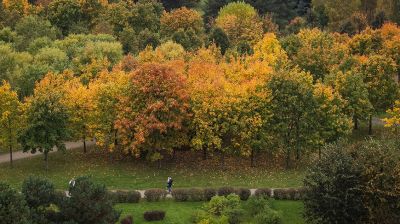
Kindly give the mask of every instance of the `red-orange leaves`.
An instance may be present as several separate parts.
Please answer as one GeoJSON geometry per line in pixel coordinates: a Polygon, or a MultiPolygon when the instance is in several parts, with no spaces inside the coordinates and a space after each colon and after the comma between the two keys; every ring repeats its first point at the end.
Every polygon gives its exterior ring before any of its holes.
{"type": "Polygon", "coordinates": [[[115,125],[119,132],[122,140],[122,144],[131,152],[137,155],[144,151],[148,152],[148,159],[155,161],[161,159],[164,152],[171,152],[174,148],[179,147],[187,143],[186,128],[186,123],[189,116],[189,96],[186,89],[186,79],[168,66],[156,64],[145,64],[131,75],[129,88],[121,98],[118,107],[118,116],[115,125]]]}

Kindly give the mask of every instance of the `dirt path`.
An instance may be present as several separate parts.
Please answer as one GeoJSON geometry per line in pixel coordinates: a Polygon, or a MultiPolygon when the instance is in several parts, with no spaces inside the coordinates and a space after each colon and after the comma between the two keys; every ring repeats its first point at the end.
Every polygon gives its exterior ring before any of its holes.
{"type": "MultiPolygon", "coordinates": [[[[43,154],[39,152],[33,154],[29,152],[24,153],[23,151],[15,151],[17,152],[13,152],[13,161],[21,159],[33,157],[38,156],[43,154]]],[[[80,140],[80,142],[67,142],[65,143],[67,151],[68,150],[75,149],[84,147],[83,146],[83,144],[80,140]]],[[[9,153],[4,153],[6,154],[0,154],[0,164],[2,163],[6,163],[10,161],[9,153]]],[[[85,144],[88,146],[90,146],[94,144],[94,142],[90,141],[89,141],[85,144]]],[[[54,150],[49,153],[57,152],[57,150],[55,148],[54,150]]]]}

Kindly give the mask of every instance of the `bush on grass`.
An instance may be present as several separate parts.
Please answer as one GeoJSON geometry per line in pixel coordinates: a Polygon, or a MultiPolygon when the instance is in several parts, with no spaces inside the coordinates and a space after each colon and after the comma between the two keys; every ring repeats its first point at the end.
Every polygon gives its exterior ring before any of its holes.
{"type": "Polygon", "coordinates": [[[19,194],[8,185],[0,182],[0,222],[3,224],[29,224],[29,209],[22,195],[19,194]]]}
{"type": "Polygon", "coordinates": [[[160,211],[157,210],[153,211],[146,211],[144,214],[144,219],[147,221],[159,221],[164,219],[165,217],[165,213],[166,215],[165,211],[160,211]]]}
{"type": "Polygon", "coordinates": [[[159,201],[163,199],[165,199],[166,195],[167,194],[165,190],[161,189],[149,189],[145,191],[145,197],[147,201],[152,202],[159,201]]]}
{"type": "Polygon", "coordinates": [[[132,216],[128,216],[126,217],[119,222],[122,224],[133,224],[134,222],[133,221],[133,217],[132,216]]]}
{"type": "Polygon", "coordinates": [[[280,224],[282,223],[282,219],[280,213],[276,211],[269,208],[270,207],[265,207],[263,211],[258,214],[255,218],[256,224],[280,224]]]}
{"type": "Polygon", "coordinates": [[[255,196],[258,197],[263,197],[267,198],[271,197],[272,190],[269,188],[259,188],[261,189],[257,189],[255,192],[255,196]]]}
{"type": "Polygon", "coordinates": [[[235,190],[235,192],[240,198],[240,199],[244,201],[248,200],[249,196],[250,198],[251,193],[250,189],[244,188],[239,188],[235,190]]]}
{"type": "Polygon", "coordinates": [[[236,193],[234,188],[232,187],[222,187],[218,189],[218,196],[228,196],[228,195],[236,193]]]}
{"type": "Polygon", "coordinates": [[[205,190],[198,188],[190,188],[192,189],[188,189],[188,193],[190,198],[190,201],[197,202],[206,200],[205,199],[205,190]]]}
{"type": "Polygon", "coordinates": [[[109,194],[112,198],[115,203],[137,203],[140,201],[141,197],[141,196],[140,192],[136,191],[117,191],[115,192],[109,192],[109,194]]]}
{"type": "Polygon", "coordinates": [[[209,213],[213,215],[219,216],[223,214],[223,212],[229,210],[234,209],[238,209],[240,206],[240,199],[238,195],[234,194],[231,194],[227,196],[214,196],[206,206],[206,208],[209,213]]]}
{"type": "Polygon", "coordinates": [[[176,201],[180,202],[184,202],[189,200],[189,191],[186,189],[174,189],[172,192],[172,196],[175,200],[176,201]]]}
{"type": "Polygon", "coordinates": [[[210,201],[213,197],[217,195],[217,193],[216,189],[212,188],[205,188],[204,191],[204,196],[206,201],[210,201]]]}
{"type": "Polygon", "coordinates": [[[255,216],[260,213],[264,211],[265,207],[270,207],[270,201],[268,201],[272,199],[268,199],[264,197],[250,197],[247,203],[247,210],[249,210],[251,216],[255,216]]]}

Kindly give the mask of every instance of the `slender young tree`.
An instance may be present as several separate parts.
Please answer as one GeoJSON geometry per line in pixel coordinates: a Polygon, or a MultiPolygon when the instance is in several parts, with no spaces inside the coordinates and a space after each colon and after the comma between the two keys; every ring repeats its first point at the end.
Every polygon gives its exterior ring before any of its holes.
{"type": "Polygon", "coordinates": [[[7,81],[3,81],[3,85],[0,86],[0,144],[5,146],[9,149],[10,157],[10,166],[13,167],[13,150],[17,142],[17,138],[18,132],[21,127],[21,117],[19,111],[21,104],[18,99],[18,96],[16,92],[12,90],[10,85],[7,81]]]}

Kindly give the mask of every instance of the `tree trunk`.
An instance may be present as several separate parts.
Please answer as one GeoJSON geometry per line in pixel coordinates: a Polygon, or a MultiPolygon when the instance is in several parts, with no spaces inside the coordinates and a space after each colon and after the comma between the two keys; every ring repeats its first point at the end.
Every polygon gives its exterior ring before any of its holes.
{"type": "Polygon", "coordinates": [[[86,155],[87,151],[86,142],[86,138],[84,135],[83,140],[83,146],[84,152],[86,155]]]}
{"type": "Polygon", "coordinates": [[[205,148],[203,148],[203,160],[207,160],[207,149],[205,148]]]}
{"type": "Polygon", "coordinates": [[[221,162],[220,160],[221,169],[224,170],[225,168],[225,155],[222,151],[221,153],[221,157],[220,158],[221,162]]]}
{"type": "Polygon", "coordinates": [[[161,169],[162,168],[161,159],[159,159],[158,162],[158,169],[161,169]]]}
{"type": "Polygon", "coordinates": [[[46,151],[44,152],[45,160],[46,171],[48,171],[48,152],[46,151]]]}
{"type": "Polygon", "coordinates": [[[290,169],[290,151],[291,151],[289,146],[288,148],[287,146],[286,159],[286,169],[290,169]]]}
{"type": "Polygon", "coordinates": [[[397,80],[400,85],[400,69],[399,67],[397,80]]]}
{"type": "Polygon", "coordinates": [[[319,159],[321,159],[321,147],[319,147],[318,150],[319,155],[319,159]]]}
{"type": "Polygon", "coordinates": [[[255,152],[254,154],[254,149],[252,149],[251,152],[251,167],[255,167],[254,162],[255,152]]]}
{"type": "Polygon", "coordinates": [[[368,134],[371,135],[372,135],[372,115],[369,115],[369,125],[368,134]]]}
{"type": "Polygon", "coordinates": [[[354,119],[354,130],[358,130],[359,129],[358,120],[358,119],[355,115],[353,119],[354,119]]]}
{"type": "Polygon", "coordinates": [[[12,144],[9,145],[10,160],[10,167],[13,168],[13,155],[12,148],[12,144]]]}

